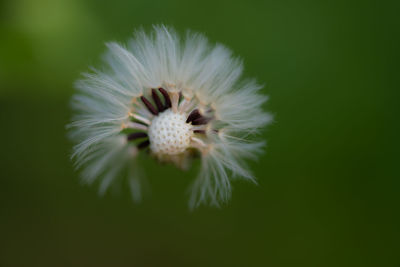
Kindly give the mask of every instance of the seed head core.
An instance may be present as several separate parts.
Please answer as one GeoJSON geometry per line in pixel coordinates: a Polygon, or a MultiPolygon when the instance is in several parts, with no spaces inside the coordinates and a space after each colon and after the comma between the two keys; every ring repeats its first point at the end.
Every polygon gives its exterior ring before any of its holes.
{"type": "Polygon", "coordinates": [[[158,154],[176,155],[182,153],[189,147],[190,143],[190,139],[193,135],[192,126],[186,122],[186,116],[178,112],[174,113],[170,108],[154,117],[149,128],[148,134],[150,142],[150,148],[153,153],[158,154]]]}

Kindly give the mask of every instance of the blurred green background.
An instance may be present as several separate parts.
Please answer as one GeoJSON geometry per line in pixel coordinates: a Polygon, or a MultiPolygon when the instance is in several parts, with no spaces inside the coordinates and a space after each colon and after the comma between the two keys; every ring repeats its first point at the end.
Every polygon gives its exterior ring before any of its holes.
{"type": "Polygon", "coordinates": [[[138,0],[132,1],[59,0],[2,0],[0,8],[0,266],[377,266],[400,266],[400,244],[399,117],[399,1],[294,1],[219,1],[215,0],[189,1],[138,0]],[[268,142],[266,153],[258,162],[250,164],[259,180],[259,187],[243,182],[235,182],[232,201],[221,209],[202,207],[192,213],[188,211],[186,189],[196,171],[183,173],[170,166],[161,167],[152,162],[145,163],[149,185],[143,204],[133,205],[127,190],[99,198],[95,187],[82,187],[68,157],[72,146],[66,137],[65,125],[70,117],[69,100],[74,91],[73,83],[89,65],[98,66],[107,40],[127,41],[135,28],[142,26],[147,29],[158,22],[176,27],[182,34],[187,28],[205,33],[213,42],[223,42],[245,59],[246,75],[253,76],[266,85],[265,92],[271,99],[266,108],[274,113],[276,122],[263,133],[268,142]]]}

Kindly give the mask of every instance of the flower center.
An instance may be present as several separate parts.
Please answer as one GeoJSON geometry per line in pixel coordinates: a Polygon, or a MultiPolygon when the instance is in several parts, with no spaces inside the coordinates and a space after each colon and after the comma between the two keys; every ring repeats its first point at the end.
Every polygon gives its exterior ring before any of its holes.
{"type": "Polygon", "coordinates": [[[149,127],[148,134],[150,142],[150,148],[153,153],[162,154],[174,155],[179,154],[183,152],[189,147],[190,143],[190,139],[193,135],[192,126],[186,122],[186,116],[178,112],[174,113],[170,108],[154,117],[149,127]]]}

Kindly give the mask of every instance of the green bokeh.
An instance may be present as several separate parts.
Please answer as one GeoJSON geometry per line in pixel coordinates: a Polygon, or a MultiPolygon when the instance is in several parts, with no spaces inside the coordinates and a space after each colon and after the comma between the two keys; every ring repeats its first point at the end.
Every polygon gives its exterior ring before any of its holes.
{"type": "Polygon", "coordinates": [[[400,266],[400,245],[399,118],[399,6],[399,1],[209,1],[186,1],[8,0],[0,2],[0,177],[0,266],[352,266],[400,266]],[[104,42],[112,40],[127,41],[135,28],[142,26],[146,29],[157,23],[172,25],[182,34],[187,28],[205,33],[212,41],[226,44],[245,60],[246,74],[266,84],[264,90],[271,98],[265,108],[275,114],[275,123],[262,134],[269,143],[265,155],[251,166],[259,180],[259,186],[239,181],[234,182],[233,200],[221,209],[202,207],[192,213],[188,211],[186,189],[196,172],[183,173],[170,166],[160,166],[152,162],[144,162],[149,184],[144,203],[133,205],[126,188],[99,199],[96,188],[81,186],[68,158],[72,146],[66,138],[65,125],[70,117],[69,100],[74,91],[73,83],[89,65],[98,65],[100,56],[105,50],[104,42]]]}

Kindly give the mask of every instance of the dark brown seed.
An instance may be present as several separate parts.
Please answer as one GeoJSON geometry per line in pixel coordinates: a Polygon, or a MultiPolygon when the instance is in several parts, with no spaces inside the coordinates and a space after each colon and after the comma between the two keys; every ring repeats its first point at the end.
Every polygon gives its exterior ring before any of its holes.
{"type": "Polygon", "coordinates": [[[190,114],[187,119],[186,122],[187,123],[189,123],[197,119],[202,117],[198,109],[194,109],[190,114]]]}
{"type": "Polygon", "coordinates": [[[165,89],[161,88],[159,88],[159,90],[164,97],[165,101],[165,106],[166,108],[170,108],[172,105],[171,106],[171,101],[170,97],[168,93],[165,89]]]}
{"type": "Polygon", "coordinates": [[[157,107],[159,112],[161,112],[165,110],[164,106],[161,101],[155,89],[152,89],[152,96],[157,107]]]}
{"type": "Polygon", "coordinates": [[[203,125],[208,123],[211,119],[212,118],[200,117],[198,118],[193,121],[192,120],[192,125],[203,125]]]}
{"type": "Polygon", "coordinates": [[[149,146],[150,142],[151,141],[148,140],[144,141],[138,144],[137,147],[137,148],[141,150],[147,148],[149,146]]]}
{"type": "Polygon", "coordinates": [[[128,141],[130,141],[135,140],[139,138],[143,138],[148,136],[147,133],[141,132],[134,132],[136,133],[132,133],[127,136],[128,141]]]}
{"type": "Polygon", "coordinates": [[[156,109],[146,97],[142,96],[141,95],[141,99],[142,101],[150,112],[154,115],[158,115],[158,111],[156,109]]]}

